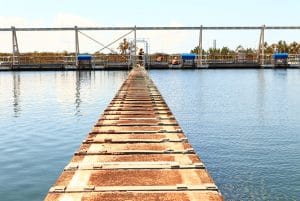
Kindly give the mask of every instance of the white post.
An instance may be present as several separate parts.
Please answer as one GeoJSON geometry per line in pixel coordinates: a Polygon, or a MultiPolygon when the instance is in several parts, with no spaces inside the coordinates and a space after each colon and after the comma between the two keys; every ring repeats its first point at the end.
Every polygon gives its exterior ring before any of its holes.
{"type": "Polygon", "coordinates": [[[202,67],[202,34],[203,26],[201,25],[200,27],[199,40],[198,56],[198,66],[201,67],[202,67]]]}
{"type": "Polygon", "coordinates": [[[13,49],[12,54],[12,64],[15,65],[16,63],[16,59],[15,57],[19,55],[19,51],[17,38],[16,31],[14,26],[11,27],[12,31],[12,45],[13,49]]]}
{"type": "Polygon", "coordinates": [[[148,47],[149,49],[148,43],[149,42],[145,41],[146,45],[145,43],[146,47],[146,49],[145,60],[144,58],[145,62],[145,68],[148,64],[148,68],[150,68],[150,60],[148,55],[149,53],[148,47]]]}
{"type": "Polygon", "coordinates": [[[133,67],[137,66],[136,65],[137,53],[137,48],[136,33],[136,26],[134,26],[134,53],[133,58],[134,56],[133,61],[133,67]]]}
{"type": "Polygon", "coordinates": [[[259,45],[257,53],[257,57],[259,64],[264,65],[264,33],[265,25],[263,25],[261,29],[260,37],[259,41],[259,45]]]}
{"type": "Polygon", "coordinates": [[[261,64],[264,65],[264,42],[265,44],[264,39],[264,35],[265,25],[263,25],[262,30],[262,57],[261,64]]]}
{"type": "Polygon", "coordinates": [[[77,68],[78,66],[78,62],[79,48],[79,43],[78,32],[78,28],[79,27],[75,26],[75,64],[77,68]]]}
{"type": "Polygon", "coordinates": [[[260,65],[260,58],[261,44],[262,32],[260,32],[260,36],[259,41],[257,52],[257,61],[260,65]]]}

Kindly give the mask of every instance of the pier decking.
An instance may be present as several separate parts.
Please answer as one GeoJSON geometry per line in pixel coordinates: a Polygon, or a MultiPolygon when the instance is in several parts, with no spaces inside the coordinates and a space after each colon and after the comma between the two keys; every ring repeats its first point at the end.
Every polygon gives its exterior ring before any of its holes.
{"type": "Polygon", "coordinates": [[[134,68],[118,92],[71,160],[45,198],[46,201],[79,200],[105,200],[110,201],[115,200],[148,201],[161,200],[165,201],[178,200],[182,201],[209,200],[223,200],[221,195],[201,160],[196,154],[158,90],[143,68],[134,68]]]}

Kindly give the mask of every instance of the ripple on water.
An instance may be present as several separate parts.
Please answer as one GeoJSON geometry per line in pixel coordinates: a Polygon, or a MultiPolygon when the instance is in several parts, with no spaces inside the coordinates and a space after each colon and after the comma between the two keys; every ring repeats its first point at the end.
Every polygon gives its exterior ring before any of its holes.
{"type": "Polygon", "coordinates": [[[4,73],[0,72],[0,83],[9,83],[4,86],[0,85],[0,108],[0,148],[1,152],[0,159],[1,163],[0,170],[0,184],[6,184],[0,188],[0,194],[1,200],[11,201],[20,200],[26,200],[35,201],[42,200],[59,175],[91,128],[101,113],[112,98],[126,77],[127,72],[32,72],[4,73]],[[11,82],[15,77],[19,77],[18,82],[11,82]]]}
{"type": "Polygon", "coordinates": [[[300,101],[300,70],[225,70],[206,70],[186,71],[152,71],[151,75],[180,124],[188,137],[190,142],[202,158],[226,200],[297,200],[300,196],[299,190],[300,182],[300,123],[300,104],[294,104],[300,101]]]}
{"type": "MultiPolygon", "coordinates": [[[[169,71],[151,71],[151,76],[155,82],[188,137],[190,142],[207,166],[210,173],[216,182],[226,200],[299,200],[300,172],[300,70],[225,70],[169,71]]],[[[0,72],[0,162],[0,185],[0,198],[7,201],[24,200],[37,201],[43,198],[81,143],[126,77],[126,72],[103,72],[0,72]]]]}

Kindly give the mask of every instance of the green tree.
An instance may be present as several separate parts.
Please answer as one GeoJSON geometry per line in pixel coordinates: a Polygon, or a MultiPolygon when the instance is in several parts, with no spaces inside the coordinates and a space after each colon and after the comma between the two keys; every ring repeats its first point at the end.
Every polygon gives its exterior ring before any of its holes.
{"type": "Polygon", "coordinates": [[[264,44],[264,50],[265,54],[273,54],[275,51],[275,49],[273,45],[268,45],[268,44],[266,41],[264,44]]]}
{"type": "Polygon", "coordinates": [[[245,51],[246,54],[252,54],[256,53],[256,50],[252,48],[246,48],[245,51]]]}
{"type": "Polygon", "coordinates": [[[129,48],[129,44],[126,39],[125,37],[123,40],[124,41],[120,43],[118,49],[119,49],[121,54],[126,54],[126,53],[129,48]]]}
{"type": "Polygon", "coordinates": [[[244,51],[244,47],[241,45],[240,45],[235,49],[235,53],[236,52],[244,51]]]}
{"type": "Polygon", "coordinates": [[[229,54],[231,52],[229,48],[227,47],[223,47],[220,52],[222,54],[229,54]]]}
{"type": "Polygon", "coordinates": [[[209,48],[208,53],[209,54],[213,55],[220,54],[220,49],[216,48],[209,48]]]}
{"type": "MultiPolygon", "coordinates": [[[[265,54],[272,54],[276,52],[283,52],[291,54],[300,54],[300,44],[299,44],[296,42],[295,41],[289,44],[285,41],[281,40],[277,42],[279,43],[274,43],[270,45],[266,42],[264,44],[264,50],[265,54]]],[[[222,47],[224,48],[220,49],[209,48],[207,51],[203,50],[203,54],[206,53],[210,55],[210,56],[214,56],[222,54],[226,55],[227,54],[234,54],[242,51],[243,52],[247,54],[245,55],[252,55],[256,53],[257,53],[257,49],[251,48],[243,49],[245,48],[241,45],[240,45],[234,50],[232,50],[227,47],[222,47]]],[[[199,47],[197,45],[192,51],[191,49],[191,53],[195,53],[198,54],[199,47]]]]}
{"type": "Polygon", "coordinates": [[[288,45],[288,53],[295,54],[300,53],[300,45],[296,42],[295,41],[293,42],[292,43],[288,45]]]}
{"type": "MultiPolygon", "coordinates": [[[[198,54],[199,52],[199,46],[196,46],[195,48],[190,51],[190,53],[198,54]]],[[[206,52],[203,48],[202,50],[202,54],[206,54],[206,52]]]]}
{"type": "Polygon", "coordinates": [[[278,42],[278,46],[276,47],[278,47],[278,51],[281,52],[288,52],[288,47],[286,41],[279,40],[281,41],[278,42]]]}

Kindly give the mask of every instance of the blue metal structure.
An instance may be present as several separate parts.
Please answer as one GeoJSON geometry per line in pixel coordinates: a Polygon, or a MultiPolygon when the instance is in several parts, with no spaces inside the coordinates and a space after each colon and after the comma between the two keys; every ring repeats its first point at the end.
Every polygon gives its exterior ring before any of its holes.
{"type": "Polygon", "coordinates": [[[195,60],[196,58],[196,54],[186,53],[185,53],[181,54],[182,61],[183,60],[195,60]]]}
{"type": "Polygon", "coordinates": [[[92,55],[88,54],[79,54],[78,57],[78,61],[91,61],[92,59],[92,55]]]}
{"type": "Polygon", "coordinates": [[[280,59],[288,59],[288,53],[276,53],[272,55],[273,59],[277,60],[280,59]]]}

